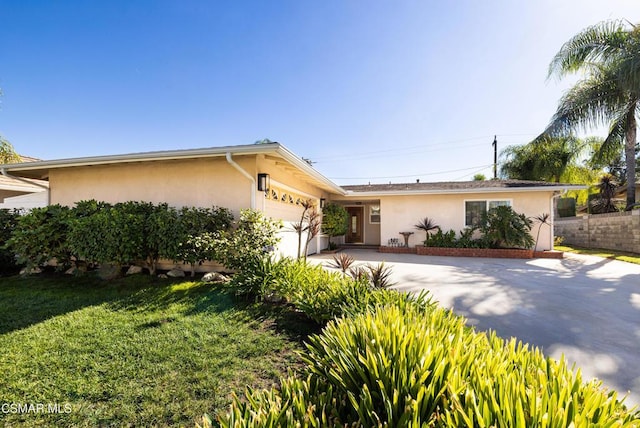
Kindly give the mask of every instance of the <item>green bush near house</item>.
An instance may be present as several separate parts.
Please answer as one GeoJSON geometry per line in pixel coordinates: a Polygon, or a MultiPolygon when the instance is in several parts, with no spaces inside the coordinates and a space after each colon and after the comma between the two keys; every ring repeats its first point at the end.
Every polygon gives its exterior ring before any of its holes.
{"type": "MultiPolygon", "coordinates": [[[[322,232],[326,234],[331,238],[339,236],[346,235],[348,228],[349,214],[343,206],[333,203],[328,203],[322,210],[322,232]]],[[[330,248],[331,246],[331,239],[329,239],[330,248]]]]}
{"type": "Polygon", "coordinates": [[[16,255],[18,263],[26,265],[30,269],[44,265],[51,260],[55,259],[59,268],[63,269],[70,266],[73,254],[68,239],[70,227],[73,215],[69,208],[59,205],[50,205],[46,207],[32,209],[28,214],[22,216],[18,219],[11,237],[8,242],[8,246],[16,255]]]}
{"type": "Polygon", "coordinates": [[[0,209],[0,275],[16,273],[19,270],[20,266],[17,261],[15,254],[7,245],[13,231],[18,223],[20,212],[15,210],[0,209]]]}
{"type": "MultiPolygon", "coordinates": [[[[427,234],[427,238],[424,242],[425,246],[451,248],[521,248],[528,249],[533,247],[535,242],[530,233],[533,222],[523,214],[518,214],[509,206],[497,206],[484,213],[479,224],[461,231],[458,239],[454,230],[443,232],[438,226],[431,226],[437,232],[431,234],[427,234]],[[480,237],[474,239],[474,232],[479,231],[480,237]]],[[[415,227],[426,229],[425,223],[432,224],[428,217],[415,227]]]]}

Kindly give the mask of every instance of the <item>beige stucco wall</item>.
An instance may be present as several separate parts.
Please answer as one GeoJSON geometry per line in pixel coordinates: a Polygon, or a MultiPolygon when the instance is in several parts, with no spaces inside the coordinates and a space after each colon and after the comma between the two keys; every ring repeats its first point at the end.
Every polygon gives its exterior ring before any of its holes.
{"type": "MultiPolygon", "coordinates": [[[[92,199],[114,203],[132,200],[159,203],[165,202],[174,207],[190,206],[209,207],[215,205],[231,209],[236,216],[241,209],[250,207],[250,193],[253,186],[247,178],[221,158],[135,163],[57,169],[51,170],[50,179],[51,203],[72,206],[76,201],[92,199]]],[[[233,159],[254,177],[256,169],[254,157],[238,157],[233,159]]]]}
{"type": "MultiPolygon", "coordinates": [[[[380,197],[381,215],[380,234],[378,244],[386,245],[390,238],[404,239],[400,233],[406,231],[415,233],[409,239],[409,246],[421,245],[424,239],[424,232],[415,229],[414,225],[425,217],[430,217],[445,231],[452,229],[458,233],[465,227],[464,204],[466,200],[510,200],[515,212],[522,213],[529,217],[551,212],[551,202],[552,192],[542,192],[485,193],[436,195],[412,195],[384,196],[380,197]]],[[[552,227],[542,226],[537,250],[546,250],[552,248],[552,227]]],[[[536,237],[539,225],[535,222],[531,234],[536,237]]],[[[341,201],[347,205],[349,201],[341,201]]]]}
{"type": "MultiPolygon", "coordinates": [[[[50,173],[51,203],[72,206],[78,201],[92,199],[114,203],[132,200],[159,203],[165,202],[174,207],[190,206],[209,207],[214,205],[229,208],[237,219],[240,211],[251,207],[251,193],[255,192],[256,208],[272,218],[282,220],[285,226],[282,230],[278,252],[287,255],[297,255],[297,235],[291,231],[291,222],[299,221],[302,209],[299,205],[270,200],[249,179],[227,162],[225,158],[213,158],[148,162],[54,169],[50,173]]],[[[318,203],[320,198],[328,196],[320,188],[310,183],[300,171],[281,161],[262,155],[233,156],[233,160],[256,180],[258,172],[270,174],[272,185],[289,193],[318,203]]],[[[315,239],[310,245],[309,253],[317,252],[318,246],[315,239]]]]}

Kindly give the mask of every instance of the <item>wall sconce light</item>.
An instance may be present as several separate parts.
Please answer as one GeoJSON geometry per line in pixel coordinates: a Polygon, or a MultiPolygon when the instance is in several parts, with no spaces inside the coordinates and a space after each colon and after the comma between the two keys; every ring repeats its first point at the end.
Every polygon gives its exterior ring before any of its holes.
{"type": "Polygon", "coordinates": [[[320,209],[323,209],[325,207],[326,203],[326,199],[324,198],[320,198],[320,209]]]}
{"type": "Polygon", "coordinates": [[[270,187],[270,178],[269,174],[263,173],[259,173],[257,177],[257,189],[260,191],[267,191],[270,187]]]}

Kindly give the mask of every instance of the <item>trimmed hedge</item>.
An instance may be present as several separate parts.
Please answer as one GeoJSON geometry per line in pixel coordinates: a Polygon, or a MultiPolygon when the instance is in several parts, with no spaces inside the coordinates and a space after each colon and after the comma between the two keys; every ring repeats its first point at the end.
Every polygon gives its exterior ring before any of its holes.
{"type": "Polygon", "coordinates": [[[20,212],[15,210],[0,209],[0,274],[11,274],[19,271],[20,267],[14,253],[8,246],[9,239],[19,220],[20,212]]]}
{"type": "Polygon", "coordinates": [[[233,218],[228,209],[216,207],[210,209],[196,208],[183,208],[179,211],[165,204],[132,201],[114,204],[92,200],[78,202],[74,208],[55,205],[35,209],[19,218],[12,233],[8,248],[16,254],[19,262],[24,263],[29,267],[41,266],[54,259],[60,269],[79,262],[120,265],[139,264],[146,266],[152,275],[156,273],[157,263],[161,258],[189,264],[193,273],[195,264],[208,260],[215,260],[216,250],[215,245],[222,245],[227,242],[219,238],[230,228],[233,218]]]}

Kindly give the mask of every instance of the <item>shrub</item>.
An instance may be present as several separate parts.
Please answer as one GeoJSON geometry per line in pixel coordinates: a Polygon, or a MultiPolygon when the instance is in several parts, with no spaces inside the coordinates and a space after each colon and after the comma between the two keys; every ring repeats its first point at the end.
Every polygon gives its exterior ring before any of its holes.
{"type": "Polygon", "coordinates": [[[261,212],[253,210],[243,210],[234,230],[223,234],[216,244],[215,254],[211,256],[227,268],[235,270],[251,269],[266,258],[270,257],[275,246],[279,241],[277,233],[282,226],[280,222],[265,217],[261,212]]]}
{"type": "Polygon", "coordinates": [[[282,380],[280,390],[256,391],[248,390],[244,399],[235,397],[229,412],[218,417],[221,426],[435,426],[444,427],[477,426],[520,427],[535,426],[561,427],[614,426],[637,426],[640,416],[627,410],[614,393],[605,391],[598,380],[583,384],[580,372],[570,371],[565,362],[546,358],[537,348],[531,349],[513,339],[505,341],[492,334],[477,333],[465,327],[465,320],[443,309],[434,309],[410,301],[403,304],[381,305],[369,311],[330,322],[321,334],[311,337],[302,358],[305,365],[300,379],[294,375],[282,380]]]}
{"type": "Polygon", "coordinates": [[[0,274],[8,274],[17,272],[19,268],[14,251],[8,246],[8,242],[14,229],[15,229],[18,223],[20,214],[19,210],[14,210],[0,209],[0,274]]]}
{"type": "Polygon", "coordinates": [[[51,205],[46,207],[32,209],[29,213],[19,217],[11,238],[8,242],[8,246],[17,256],[18,263],[25,264],[28,269],[43,265],[52,260],[56,260],[58,269],[63,269],[71,265],[72,251],[68,238],[69,229],[73,219],[70,208],[59,205],[51,205]]]}
{"type": "MultiPolygon", "coordinates": [[[[349,215],[347,211],[343,206],[333,203],[328,203],[322,210],[322,231],[331,238],[334,237],[341,236],[347,233],[348,227],[349,215]]],[[[331,239],[328,240],[331,247],[331,239]]]]}
{"type": "Polygon", "coordinates": [[[436,233],[431,234],[425,242],[425,246],[436,247],[440,247],[453,248],[457,246],[456,235],[455,230],[450,230],[447,232],[443,233],[441,229],[438,229],[436,233]]]}
{"type": "Polygon", "coordinates": [[[200,264],[208,260],[213,260],[216,247],[216,242],[220,237],[223,232],[228,231],[233,221],[233,216],[227,208],[215,207],[211,208],[183,207],[179,213],[179,230],[180,236],[177,251],[173,258],[176,261],[189,264],[191,269],[191,276],[195,276],[195,265],[200,264]]]}
{"type": "Polygon", "coordinates": [[[88,215],[77,218],[70,230],[70,241],[76,253],[82,259],[88,262],[124,265],[147,259],[146,248],[146,227],[147,219],[153,209],[153,204],[133,201],[112,205],[105,205],[88,215]]]}
{"type": "Polygon", "coordinates": [[[532,225],[532,221],[523,214],[518,214],[509,206],[497,206],[484,213],[479,228],[482,234],[482,238],[490,248],[532,248],[535,242],[530,233],[532,225]]]}

